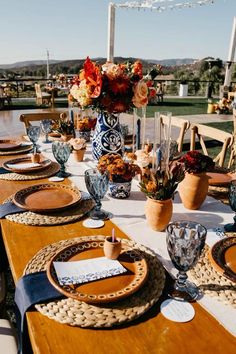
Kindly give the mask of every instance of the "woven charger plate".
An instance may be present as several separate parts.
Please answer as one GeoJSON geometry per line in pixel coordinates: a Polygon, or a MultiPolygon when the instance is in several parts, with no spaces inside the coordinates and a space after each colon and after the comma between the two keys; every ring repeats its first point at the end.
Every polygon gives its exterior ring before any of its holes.
{"type": "MultiPolygon", "coordinates": [[[[91,199],[86,199],[82,198],[82,200],[79,204],[72,208],[67,209],[63,211],[47,214],[40,214],[35,212],[27,211],[22,213],[18,213],[5,216],[7,220],[22,224],[36,226],[48,226],[64,224],[76,221],[86,215],[94,206],[94,201],[91,199]]],[[[13,195],[6,200],[3,202],[13,201],[13,195]]]]}
{"type": "Polygon", "coordinates": [[[204,293],[216,298],[220,301],[227,305],[231,305],[236,309],[236,284],[225,277],[218,272],[214,267],[211,262],[208,254],[210,250],[208,246],[205,246],[204,250],[198,262],[194,268],[188,272],[189,279],[193,281],[204,293]]]}
{"type": "MultiPolygon", "coordinates": [[[[73,326],[101,328],[116,326],[132,321],[141,316],[157,302],[161,295],[165,284],[165,273],[163,267],[153,252],[145,247],[134,242],[134,241],[122,239],[123,245],[141,251],[147,262],[149,271],[147,280],[143,287],[135,293],[123,300],[98,306],[93,305],[70,298],[66,298],[61,300],[57,300],[49,303],[35,305],[36,309],[41,313],[49,318],[61,323],[73,326]]],[[[78,243],[80,241],[90,241],[99,242],[104,241],[104,236],[86,236],[62,241],[46,246],[33,257],[26,267],[24,273],[25,274],[46,270],[47,264],[54,255],[65,247],[78,243]]]]}
{"type": "Polygon", "coordinates": [[[60,170],[60,166],[58,163],[54,162],[53,162],[48,167],[40,171],[36,171],[32,173],[8,173],[0,175],[0,180],[23,181],[26,180],[33,180],[47,178],[54,175],[60,170]]]}
{"type": "Polygon", "coordinates": [[[24,146],[20,146],[20,147],[13,150],[5,151],[0,151],[0,156],[4,156],[13,155],[22,154],[30,151],[31,149],[32,151],[32,145],[28,145],[24,146]]]}

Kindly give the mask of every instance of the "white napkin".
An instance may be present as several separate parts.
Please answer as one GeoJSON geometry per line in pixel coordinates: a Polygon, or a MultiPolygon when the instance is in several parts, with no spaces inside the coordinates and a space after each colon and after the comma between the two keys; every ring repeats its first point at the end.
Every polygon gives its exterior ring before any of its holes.
{"type": "Polygon", "coordinates": [[[96,258],[78,261],[64,262],[53,262],[54,267],[57,275],[58,280],[61,285],[80,284],[113,276],[123,273],[127,271],[120,263],[119,261],[115,260],[107,259],[105,256],[96,258]]]}
{"type": "Polygon", "coordinates": [[[211,247],[217,242],[226,237],[227,237],[224,232],[223,228],[219,227],[215,228],[209,229],[207,231],[207,236],[206,243],[211,247]]]}
{"type": "Polygon", "coordinates": [[[41,166],[41,164],[40,163],[36,163],[30,162],[28,163],[21,163],[11,164],[7,164],[7,167],[13,169],[23,169],[21,170],[25,169],[41,166]]]}

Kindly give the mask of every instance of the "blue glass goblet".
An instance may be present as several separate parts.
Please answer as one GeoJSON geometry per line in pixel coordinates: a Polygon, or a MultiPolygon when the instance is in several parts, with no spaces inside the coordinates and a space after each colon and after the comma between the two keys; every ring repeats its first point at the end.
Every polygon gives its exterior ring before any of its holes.
{"type": "Polygon", "coordinates": [[[85,171],[85,181],[86,187],[89,193],[92,197],[95,200],[96,204],[95,208],[91,211],[90,216],[92,219],[99,220],[104,220],[108,219],[109,213],[101,209],[102,204],[101,200],[105,195],[108,189],[109,180],[109,176],[107,172],[106,172],[102,174],[96,169],[89,169],[85,171]]]}
{"type": "Polygon", "coordinates": [[[33,144],[33,152],[34,154],[37,153],[37,144],[36,144],[39,138],[40,134],[40,127],[38,126],[28,126],[30,127],[26,128],[27,134],[28,137],[33,144]]]}
{"type": "Polygon", "coordinates": [[[169,292],[170,297],[180,300],[195,300],[199,294],[199,289],[195,284],[187,280],[187,276],[186,272],[195,266],[204,247],[207,231],[205,227],[197,222],[189,221],[178,221],[168,224],[167,229],[166,236],[167,248],[170,258],[173,264],[178,271],[177,277],[173,287],[169,292]]]}
{"type": "Polygon", "coordinates": [[[42,131],[45,135],[45,141],[44,139],[43,143],[50,143],[52,142],[48,140],[48,135],[51,131],[52,125],[52,123],[50,119],[45,119],[40,122],[40,126],[42,131]]]}
{"type": "Polygon", "coordinates": [[[71,152],[71,146],[69,143],[58,141],[54,141],[52,144],[52,151],[54,156],[56,160],[60,165],[60,170],[57,175],[59,177],[67,177],[71,175],[71,174],[65,171],[65,164],[68,160],[71,152]]]}
{"type": "MultiPolygon", "coordinates": [[[[235,213],[236,211],[236,180],[232,180],[229,186],[229,195],[228,193],[229,203],[231,208],[235,213]]],[[[235,232],[236,230],[236,215],[233,217],[234,223],[230,223],[225,225],[224,228],[225,231],[228,232],[235,232]]]]}

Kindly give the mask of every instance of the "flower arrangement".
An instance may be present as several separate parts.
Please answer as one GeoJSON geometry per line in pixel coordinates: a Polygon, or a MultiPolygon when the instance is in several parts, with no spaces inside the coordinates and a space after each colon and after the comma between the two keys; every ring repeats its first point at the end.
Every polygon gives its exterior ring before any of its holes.
{"type": "Polygon", "coordinates": [[[200,173],[212,170],[214,168],[215,164],[211,157],[204,155],[198,151],[194,150],[195,151],[190,151],[188,152],[179,159],[179,162],[184,164],[184,170],[189,173],[200,173]]]}
{"type": "Polygon", "coordinates": [[[229,114],[231,111],[232,110],[231,105],[231,100],[227,99],[228,98],[223,97],[220,101],[214,104],[213,103],[214,110],[216,113],[221,114],[229,114]]]}
{"type": "Polygon", "coordinates": [[[74,99],[78,101],[79,105],[83,108],[88,107],[111,113],[119,113],[127,111],[133,107],[139,108],[148,104],[148,89],[147,85],[143,79],[141,62],[137,61],[133,64],[128,63],[122,64],[116,64],[108,62],[101,66],[91,61],[90,57],[87,57],[82,70],[81,69],[80,74],[73,79],[70,93],[74,99]]]}
{"type": "Polygon", "coordinates": [[[73,150],[81,150],[86,149],[86,140],[82,138],[73,138],[69,140],[70,145],[71,143],[72,149],[73,150]]]}
{"type": "Polygon", "coordinates": [[[80,131],[89,131],[93,129],[94,129],[94,128],[96,124],[97,119],[96,118],[84,117],[85,118],[81,118],[77,120],[77,129],[80,131]]]}
{"type": "Polygon", "coordinates": [[[102,156],[99,160],[97,167],[100,172],[103,173],[108,170],[110,181],[111,181],[119,183],[130,181],[131,181],[133,177],[137,174],[141,173],[140,168],[135,164],[124,161],[120,155],[116,154],[107,154],[102,156]]]}
{"type": "Polygon", "coordinates": [[[59,120],[57,125],[55,126],[55,130],[57,130],[60,134],[65,135],[73,135],[75,134],[74,129],[74,125],[72,121],[70,120],[59,120]]]}
{"type": "Polygon", "coordinates": [[[146,170],[149,172],[144,174],[140,183],[140,190],[144,193],[151,199],[158,200],[166,200],[172,198],[176,189],[178,185],[184,178],[184,172],[183,165],[175,161],[170,163],[168,170],[158,170],[154,173],[150,170],[146,170]]]}

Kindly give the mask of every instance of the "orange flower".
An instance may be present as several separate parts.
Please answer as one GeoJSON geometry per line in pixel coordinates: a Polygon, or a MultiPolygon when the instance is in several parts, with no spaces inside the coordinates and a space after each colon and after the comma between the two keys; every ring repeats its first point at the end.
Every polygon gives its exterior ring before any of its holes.
{"type": "Polygon", "coordinates": [[[151,181],[149,181],[146,185],[146,189],[148,193],[155,193],[157,190],[157,186],[155,182],[151,181]]]}
{"type": "Polygon", "coordinates": [[[136,75],[137,75],[141,78],[143,77],[142,72],[142,63],[140,61],[136,61],[133,65],[133,67],[132,72],[136,75]]]}
{"type": "Polygon", "coordinates": [[[84,76],[86,80],[87,85],[89,85],[91,94],[90,95],[91,98],[96,98],[100,95],[101,91],[102,83],[102,78],[98,67],[91,61],[89,57],[88,56],[84,64],[84,76]]]}

